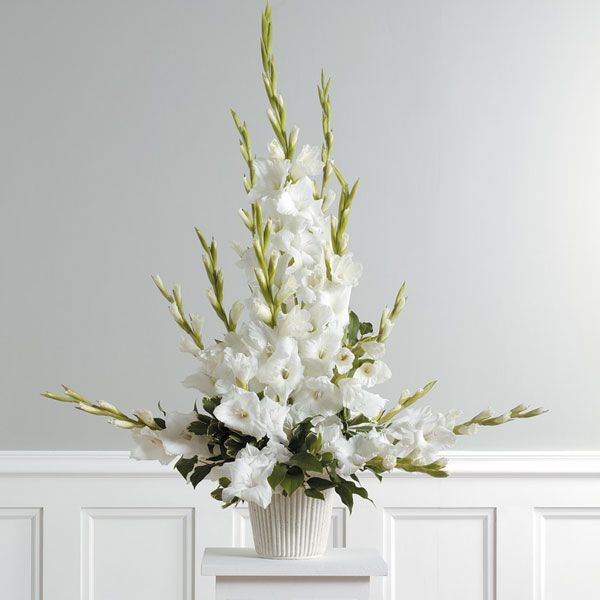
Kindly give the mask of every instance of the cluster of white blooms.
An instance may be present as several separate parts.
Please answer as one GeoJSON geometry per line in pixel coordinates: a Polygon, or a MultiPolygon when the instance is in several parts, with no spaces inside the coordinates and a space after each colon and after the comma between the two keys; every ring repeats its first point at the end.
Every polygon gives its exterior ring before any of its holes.
{"type": "MultiPolygon", "coordinates": [[[[396,467],[396,459],[412,453],[416,461],[431,462],[454,442],[454,417],[435,414],[429,409],[407,409],[379,428],[376,419],[390,402],[371,390],[391,377],[391,371],[384,361],[385,345],[371,339],[350,348],[345,342],[350,315],[349,302],[352,288],[357,285],[362,269],[349,253],[341,256],[333,253],[329,236],[331,217],[314,197],[316,179],[323,169],[319,148],[304,146],[294,161],[286,160],[277,141],[271,143],[269,158],[255,160],[256,182],[249,195],[259,207],[264,222],[270,224],[268,251],[274,259],[273,295],[279,305],[275,317],[262,292],[256,275],[261,266],[254,247],[235,246],[252,292],[245,303],[248,318],[214,344],[201,350],[188,340],[181,348],[192,353],[199,363],[198,370],[184,381],[185,386],[199,390],[204,397],[220,399],[213,416],[234,432],[269,442],[261,449],[248,443],[232,461],[214,469],[211,478],[226,477],[230,482],[223,492],[223,501],[237,498],[267,506],[273,492],[267,480],[277,462],[285,462],[292,454],[285,448],[296,425],[309,419],[322,444],[321,453],[328,452],[336,458],[338,474],[349,476],[364,468],[367,463],[379,457],[384,471],[396,467]],[[355,418],[361,426],[349,434],[348,425],[355,418]]],[[[196,414],[167,413],[165,430],[135,430],[135,458],[158,458],[166,463],[175,456],[211,458],[206,436],[190,434],[188,427],[196,418],[196,414]]]]}
{"type": "Polygon", "coordinates": [[[384,308],[377,334],[370,323],[362,323],[349,306],[352,288],[358,284],[362,269],[349,252],[346,228],[358,181],[350,188],[330,157],[333,141],[330,119],[329,81],[323,74],[318,88],[324,138],[322,148],[305,146],[297,152],[298,128],[286,131],[286,111],[277,83],[272,47],[271,10],[268,3],[262,17],[261,40],[262,77],[269,102],[267,114],[276,138],[270,145],[267,159],[255,159],[246,126],[232,113],[240,138],[240,150],[249,170],[243,181],[252,210],[241,209],[240,216],[253,237],[250,246],[235,245],[251,296],[225,310],[223,294],[223,274],[217,264],[217,247],[195,230],[204,250],[204,264],[210,284],[208,301],[227,330],[222,339],[206,347],[202,335],[203,318],[185,312],[179,285],[168,291],[158,274],[153,279],[178,326],[186,333],[179,346],[198,360],[197,370],[183,382],[202,394],[201,403],[190,413],[169,412],[157,418],[142,408],[129,417],[112,403],[91,401],[66,386],[62,394],[44,393],[47,398],[72,404],[88,414],[108,417],[115,426],[133,430],[133,457],[175,464],[176,469],[195,486],[206,477],[219,483],[212,496],[228,505],[244,500],[267,507],[274,491],[289,495],[301,490],[310,497],[323,499],[322,491],[332,487],[351,510],[353,494],[368,497],[355,474],[367,470],[378,476],[395,468],[446,477],[440,453],[452,445],[457,435],[472,434],[479,426],[491,426],[538,415],[545,411],[520,405],[497,417],[487,410],[457,425],[457,411],[444,414],[411,406],[432,388],[434,381],[413,393],[404,392],[397,402],[390,402],[372,390],[392,376],[384,360],[385,343],[406,300],[402,285],[391,308],[384,308]],[[329,212],[336,199],[328,184],[333,172],[341,185],[336,212],[329,212]]]}

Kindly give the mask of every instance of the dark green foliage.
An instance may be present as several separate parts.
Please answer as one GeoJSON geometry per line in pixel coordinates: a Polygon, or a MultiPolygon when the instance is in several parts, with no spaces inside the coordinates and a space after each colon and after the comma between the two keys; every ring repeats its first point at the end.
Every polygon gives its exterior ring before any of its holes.
{"type": "Polygon", "coordinates": [[[187,479],[187,477],[192,470],[196,464],[198,456],[194,456],[194,457],[186,459],[187,458],[180,458],[175,465],[175,467],[182,476],[187,479]]]}

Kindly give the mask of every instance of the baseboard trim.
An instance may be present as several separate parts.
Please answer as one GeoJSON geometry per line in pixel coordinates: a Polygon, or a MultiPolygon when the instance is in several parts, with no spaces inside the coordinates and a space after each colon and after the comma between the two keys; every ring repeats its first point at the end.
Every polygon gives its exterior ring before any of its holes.
{"type": "MultiPolygon", "coordinates": [[[[0,476],[78,476],[101,477],[180,477],[171,466],[163,466],[153,461],[140,461],[130,460],[128,451],[0,451],[0,476]]],[[[461,451],[447,453],[449,460],[449,471],[453,476],[472,477],[567,477],[571,476],[584,477],[600,477],[600,451],[579,451],[475,452],[461,451]]],[[[388,475],[392,477],[400,477],[415,476],[399,470],[388,475]]]]}

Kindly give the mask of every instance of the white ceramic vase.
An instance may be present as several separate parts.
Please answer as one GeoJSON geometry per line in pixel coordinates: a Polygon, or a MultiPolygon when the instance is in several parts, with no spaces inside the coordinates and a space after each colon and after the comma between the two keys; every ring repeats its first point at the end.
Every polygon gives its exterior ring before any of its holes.
{"type": "Polygon", "coordinates": [[[307,497],[302,490],[297,491],[289,498],[277,493],[273,495],[270,505],[265,509],[254,503],[249,503],[249,510],[255,549],[259,556],[272,559],[302,559],[318,557],[323,554],[327,546],[331,524],[334,489],[323,490],[325,500],[307,497]]]}

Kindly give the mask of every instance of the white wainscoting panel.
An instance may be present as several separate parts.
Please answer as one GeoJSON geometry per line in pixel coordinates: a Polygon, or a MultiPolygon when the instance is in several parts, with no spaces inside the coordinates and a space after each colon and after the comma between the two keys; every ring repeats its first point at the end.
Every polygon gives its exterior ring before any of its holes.
{"type": "Polygon", "coordinates": [[[82,600],[113,600],[117,589],[119,596],[134,598],[139,595],[139,581],[149,582],[144,600],[193,600],[193,508],[158,508],[92,508],[82,510],[81,547],[82,571],[82,600]]]}
{"type": "Polygon", "coordinates": [[[0,508],[0,594],[8,599],[15,600],[41,600],[40,590],[41,576],[41,508],[0,508]]]}
{"type": "Polygon", "coordinates": [[[536,513],[536,600],[562,600],[568,598],[591,598],[590,591],[595,590],[594,597],[600,597],[600,508],[583,508],[537,508],[536,513]]]}
{"type": "Polygon", "coordinates": [[[495,570],[495,508],[384,508],[384,557],[391,567],[386,587],[386,600],[402,600],[408,596],[424,600],[437,600],[443,597],[461,598],[461,600],[492,600],[494,596],[495,570]],[[436,568],[432,570],[432,560],[436,568]]]}
{"type": "MultiPolygon", "coordinates": [[[[371,600],[590,600],[600,597],[600,453],[453,453],[450,462],[451,478],[440,480],[394,471],[381,484],[371,477],[363,478],[374,504],[357,500],[352,516],[339,503],[334,510],[330,545],[338,547],[374,547],[388,560],[391,576],[372,580],[371,600]]],[[[224,510],[208,495],[215,482],[204,482],[194,491],[172,468],[129,460],[126,452],[45,453],[41,452],[0,452],[0,599],[13,600],[214,600],[214,580],[200,576],[199,561],[205,546],[250,546],[253,541],[246,507],[224,510]]]]}

